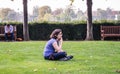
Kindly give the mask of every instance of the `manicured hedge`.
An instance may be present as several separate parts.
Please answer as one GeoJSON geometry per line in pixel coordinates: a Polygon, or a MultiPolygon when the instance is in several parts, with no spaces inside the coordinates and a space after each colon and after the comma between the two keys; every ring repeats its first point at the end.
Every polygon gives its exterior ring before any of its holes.
{"type": "MultiPolygon", "coordinates": [[[[70,23],[72,24],[68,23],[30,23],[28,24],[29,28],[29,33],[31,41],[32,40],[48,40],[49,38],[49,36],[54,29],[58,28],[62,29],[63,33],[63,39],[66,40],[84,40],[86,36],[86,24],[82,23],[83,24],[76,24],[70,23]]],[[[95,40],[99,40],[101,39],[100,32],[100,25],[120,25],[119,23],[109,23],[105,22],[103,23],[93,23],[93,35],[95,40]]],[[[22,23],[19,23],[15,24],[17,23],[12,23],[12,25],[17,25],[17,37],[19,37],[23,38],[23,28],[22,30],[23,26],[22,23]]],[[[0,25],[4,25],[2,24],[0,23],[0,25]]]]}
{"type": "Polygon", "coordinates": [[[30,23],[29,28],[30,30],[29,31],[30,35],[30,39],[33,40],[48,40],[51,33],[54,29],[58,28],[62,29],[63,33],[63,36],[64,40],[83,40],[85,38],[85,34],[84,34],[86,29],[85,26],[85,24],[78,25],[66,24],[55,24],[41,23],[43,24],[36,23],[35,25],[31,25],[30,23]]]}

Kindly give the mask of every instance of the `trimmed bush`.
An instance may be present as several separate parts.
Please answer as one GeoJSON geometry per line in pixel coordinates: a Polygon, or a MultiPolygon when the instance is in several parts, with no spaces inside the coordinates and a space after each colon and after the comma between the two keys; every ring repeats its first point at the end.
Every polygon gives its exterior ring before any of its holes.
{"type": "MultiPolygon", "coordinates": [[[[42,23],[30,23],[28,24],[29,28],[29,33],[31,41],[32,40],[48,40],[51,33],[54,29],[58,28],[62,29],[63,33],[63,39],[66,40],[84,40],[86,37],[86,29],[87,31],[86,27],[86,23],[81,23],[75,24],[77,23],[73,24],[75,23],[50,23],[44,22],[42,23]]],[[[100,26],[103,25],[120,25],[119,21],[118,23],[105,22],[101,23],[97,22],[95,23],[93,23],[93,36],[95,40],[99,40],[101,39],[100,32],[100,26]]],[[[23,38],[23,27],[22,23],[12,23],[12,25],[17,25],[17,37],[19,38],[23,38]]],[[[1,23],[0,23],[0,25],[5,25],[1,23]]]]}

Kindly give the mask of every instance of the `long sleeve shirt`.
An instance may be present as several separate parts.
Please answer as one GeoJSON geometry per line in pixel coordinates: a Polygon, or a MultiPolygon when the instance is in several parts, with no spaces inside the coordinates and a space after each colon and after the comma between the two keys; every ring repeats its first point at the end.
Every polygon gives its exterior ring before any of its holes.
{"type": "Polygon", "coordinates": [[[9,33],[13,33],[13,26],[11,24],[8,28],[7,24],[4,28],[5,32],[6,33],[11,32],[9,33]]]}

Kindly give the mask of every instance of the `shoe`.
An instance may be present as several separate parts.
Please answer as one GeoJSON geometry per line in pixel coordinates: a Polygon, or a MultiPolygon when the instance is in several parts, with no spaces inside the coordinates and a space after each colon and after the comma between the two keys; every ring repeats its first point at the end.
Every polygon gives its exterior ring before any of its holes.
{"type": "Polygon", "coordinates": [[[66,57],[59,59],[61,61],[65,61],[70,60],[66,57]]]}
{"type": "Polygon", "coordinates": [[[71,55],[69,56],[67,56],[58,60],[62,61],[67,61],[73,58],[73,56],[71,55]]]}
{"type": "Polygon", "coordinates": [[[68,60],[72,59],[74,57],[71,55],[66,57],[68,58],[68,60]]]}

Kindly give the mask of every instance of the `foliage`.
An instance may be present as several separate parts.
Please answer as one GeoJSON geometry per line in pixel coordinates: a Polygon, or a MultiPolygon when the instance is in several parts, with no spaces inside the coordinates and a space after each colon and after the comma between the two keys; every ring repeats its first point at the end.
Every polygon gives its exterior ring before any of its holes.
{"type": "MultiPolygon", "coordinates": [[[[29,23],[29,27],[30,31],[29,29],[30,35],[30,39],[33,40],[48,40],[49,38],[49,36],[53,30],[57,28],[61,28],[63,31],[63,36],[64,40],[84,40],[86,36],[86,22],[84,21],[82,22],[81,20],[81,23],[73,22],[75,23],[50,23],[46,22],[40,23],[29,23]]],[[[120,25],[119,23],[106,22],[100,23],[102,22],[95,22],[97,23],[93,23],[93,35],[95,40],[99,40],[101,39],[100,32],[100,25],[120,25]]],[[[21,38],[22,36],[22,26],[20,25],[18,25],[18,34],[21,38]]],[[[108,40],[115,39],[120,39],[118,38],[113,37],[109,38],[106,38],[107,40],[110,39],[108,40]]]]}
{"type": "MultiPolygon", "coordinates": [[[[63,36],[64,40],[84,40],[86,36],[86,21],[78,21],[62,23],[60,22],[47,22],[45,21],[40,23],[36,22],[32,22],[27,25],[29,26],[30,38],[32,40],[48,40],[49,38],[49,36],[53,30],[57,28],[61,28],[63,31],[63,36]]],[[[120,21],[110,21],[103,20],[99,21],[94,21],[93,24],[93,35],[95,40],[99,40],[101,39],[100,32],[100,26],[103,25],[108,25],[106,26],[113,25],[120,25],[120,21]]],[[[22,23],[16,22],[7,22],[13,25],[17,25],[17,37],[23,38],[23,27],[22,23]]],[[[105,41],[106,40],[119,40],[120,38],[118,37],[106,37],[105,41]]],[[[0,25],[5,25],[5,23],[0,23],[0,25]]]]}
{"type": "Polygon", "coordinates": [[[43,19],[45,15],[46,14],[50,14],[52,11],[50,7],[48,6],[42,6],[44,7],[40,7],[39,10],[39,19],[43,19]]]}
{"type": "Polygon", "coordinates": [[[0,10],[0,17],[2,20],[0,21],[4,21],[8,20],[8,19],[10,12],[15,12],[9,8],[3,8],[1,9],[0,10]]]}
{"type": "Polygon", "coordinates": [[[43,53],[44,46],[46,42],[47,41],[31,41],[29,42],[0,42],[0,74],[102,74],[117,74],[120,69],[120,58],[119,60],[120,52],[120,42],[116,42],[112,41],[109,42],[105,41],[79,41],[81,42],[75,41],[65,41],[63,45],[63,48],[66,52],[67,50],[68,55],[73,55],[74,57],[72,60],[68,61],[50,61],[44,60],[43,55],[42,57],[43,53]]]}

